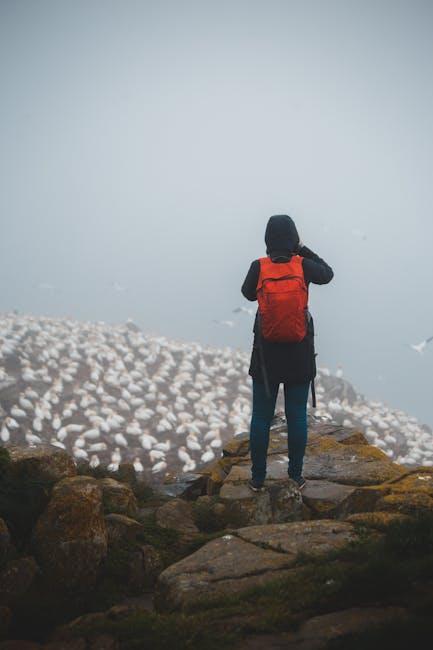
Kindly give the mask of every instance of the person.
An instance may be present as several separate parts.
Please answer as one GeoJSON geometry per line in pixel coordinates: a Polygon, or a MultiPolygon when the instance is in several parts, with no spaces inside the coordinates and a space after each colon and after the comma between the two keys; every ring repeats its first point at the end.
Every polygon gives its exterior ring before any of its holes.
{"type": "MultiPolygon", "coordinates": [[[[259,310],[257,310],[253,328],[254,338],[248,374],[252,376],[253,384],[253,401],[250,428],[251,478],[248,484],[253,491],[263,491],[266,474],[266,465],[270,426],[274,413],[280,383],[284,383],[284,397],[288,436],[288,476],[295,481],[301,490],[305,485],[305,480],[302,474],[303,462],[307,440],[307,403],[310,383],[314,391],[314,379],[316,375],[316,356],[314,342],[314,321],[308,310],[306,333],[302,340],[294,342],[284,342],[267,340],[260,334],[259,310]]],[[[290,261],[295,254],[302,258],[301,266],[307,291],[310,283],[321,285],[329,283],[334,275],[332,268],[320,257],[301,242],[294,220],[289,215],[274,215],[269,218],[265,232],[266,253],[273,263],[278,264],[290,261]]],[[[256,259],[251,264],[240,291],[251,302],[257,300],[257,287],[260,275],[260,259],[256,259]]]]}

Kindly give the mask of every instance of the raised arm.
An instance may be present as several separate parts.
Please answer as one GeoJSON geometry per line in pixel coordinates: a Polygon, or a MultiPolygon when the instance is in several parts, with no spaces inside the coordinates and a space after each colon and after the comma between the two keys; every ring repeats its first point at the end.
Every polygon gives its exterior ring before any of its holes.
{"type": "Polygon", "coordinates": [[[321,258],[309,248],[303,245],[296,252],[304,258],[303,263],[304,275],[306,282],[311,282],[315,284],[326,284],[330,282],[334,275],[333,269],[321,258]]]}

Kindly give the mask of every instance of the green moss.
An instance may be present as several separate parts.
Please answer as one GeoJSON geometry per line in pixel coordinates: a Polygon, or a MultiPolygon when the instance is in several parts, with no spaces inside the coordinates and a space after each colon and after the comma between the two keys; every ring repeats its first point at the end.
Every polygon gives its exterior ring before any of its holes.
{"type": "Polygon", "coordinates": [[[218,502],[218,496],[213,496],[207,500],[195,501],[193,504],[193,516],[194,522],[201,532],[214,532],[222,530],[225,527],[226,523],[224,515],[214,511],[215,506],[218,502]]]}
{"type": "Polygon", "coordinates": [[[193,616],[186,616],[182,614],[161,615],[150,612],[140,612],[121,620],[104,620],[100,622],[94,622],[89,625],[83,624],[74,629],[73,636],[82,636],[93,637],[102,633],[111,635],[119,640],[122,650],[140,650],[150,647],[154,650],[166,650],[171,647],[180,650],[192,650],[196,648],[203,650],[219,650],[223,647],[230,648],[240,639],[240,635],[235,630],[229,631],[220,630],[219,633],[215,628],[219,626],[216,620],[216,626],[211,624],[210,617],[205,618],[201,615],[193,616]]]}

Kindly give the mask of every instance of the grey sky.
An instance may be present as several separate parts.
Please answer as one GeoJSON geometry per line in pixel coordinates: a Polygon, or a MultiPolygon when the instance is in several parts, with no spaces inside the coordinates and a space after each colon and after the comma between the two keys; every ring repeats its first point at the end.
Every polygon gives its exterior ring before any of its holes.
{"type": "Polygon", "coordinates": [[[0,0],[0,209],[2,232],[0,247],[0,308],[115,322],[131,316],[147,330],[167,336],[250,350],[252,321],[232,314],[233,307],[246,303],[239,290],[251,261],[264,253],[264,228],[271,213],[290,213],[304,241],[334,268],[335,280],[327,287],[312,287],[310,304],[316,322],[318,363],[333,368],[341,362],[347,377],[367,396],[406,409],[432,425],[431,390],[433,347],[421,358],[403,345],[433,335],[433,267],[431,258],[433,186],[433,4],[426,1],[283,1],[178,2],[0,0]],[[210,322],[235,316],[238,324],[232,330],[210,322]],[[34,288],[42,281],[56,286],[52,291],[34,288]],[[113,292],[112,282],[123,284],[128,291],[113,292]],[[352,231],[358,229],[366,234],[365,240],[352,231]]]}

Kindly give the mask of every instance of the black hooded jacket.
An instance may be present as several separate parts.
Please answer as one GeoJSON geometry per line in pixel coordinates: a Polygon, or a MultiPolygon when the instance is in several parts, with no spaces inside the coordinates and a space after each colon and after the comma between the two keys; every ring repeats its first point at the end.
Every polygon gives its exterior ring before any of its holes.
{"type": "MultiPolygon", "coordinates": [[[[288,343],[272,342],[261,339],[264,361],[269,382],[293,384],[310,382],[316,375],[316,369],[314,341],[314,321],[310,317],[308,333],[300,343],[288,343]]],[[[328,284],[334,276],[332,268],[321,258],[305,246],[299,247],[300,239],[294,222],[288,215],[273,215],[268,221],[265,233],[266,253],[271,259],[277,263],[288,261],[294,253],[303,257],[302,263],[305,281],[308,287],[309,283],[320,284],[328,284]]],[[[260,270],[260,263],[258,259],[252,262],[241,289],[243,296],[251,301],[257,300],[256,291],[260,270]]],[[[263,376],[258,346],[259,339],[256,314],[253,330],[254,338],[249,370],[249,374],[255,379],[263,382],[263,376]]]]}

